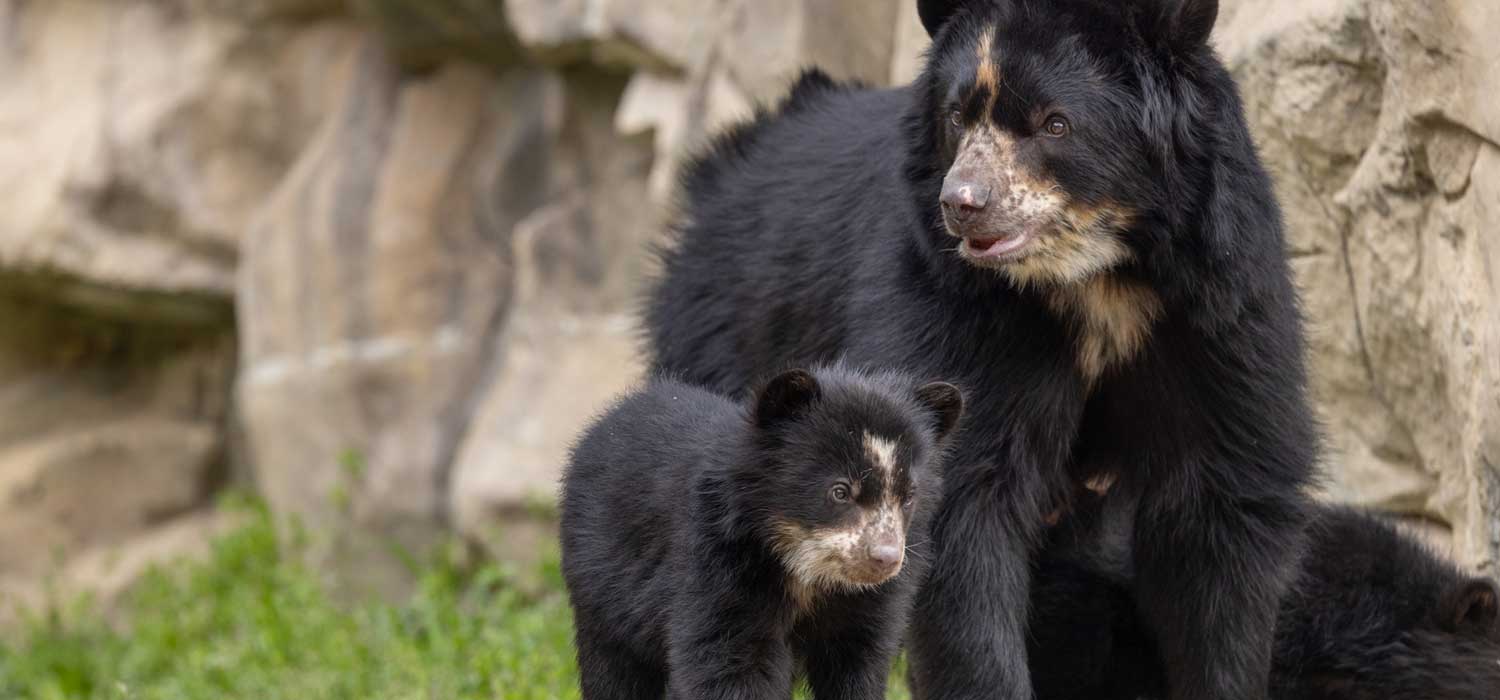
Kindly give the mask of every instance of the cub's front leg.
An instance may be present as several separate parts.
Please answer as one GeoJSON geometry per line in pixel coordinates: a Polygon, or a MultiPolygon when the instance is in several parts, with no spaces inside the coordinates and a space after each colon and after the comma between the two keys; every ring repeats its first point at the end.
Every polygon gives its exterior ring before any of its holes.
{"type": "Polygon", "coordinates": [[[791,697],[794,664],[787,640],[789,617],[780,611],[785,607],[784,596],[778,583],[760,580],[772,572],[726,562],[702,562],[689,568],[674,598],[670,613],[668,699],[673,700],[785,700],[791,697]]]}
{"type": "MultiPolygon", "coordinates": [[[[812,610],[814,617],[798,627],[795,637],[806,666],[807,678],[815,700],[883,700],[891,667],[899,647],[910,596],[907,592],[884,587],[864,594],[842,596],[812,610]]],[[[893,581],[887,586],[905,586],[905,582],[893,581]]]]}

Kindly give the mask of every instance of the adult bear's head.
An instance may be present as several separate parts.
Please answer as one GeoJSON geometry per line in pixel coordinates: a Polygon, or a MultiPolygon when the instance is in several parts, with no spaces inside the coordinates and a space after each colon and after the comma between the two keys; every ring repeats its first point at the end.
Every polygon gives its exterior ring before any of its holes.
{"type": "Polygon", "coordinates": [[[1019,286],[1073,284],[1129,263],[1168,272],[1159,292],[1187,291],[1244,267],[1242,246],[1262,247],[1268,230],[1280,247],[1279,214],[1245,128],[1234,84],[1207,42],[1218,13],[1218,0],[920,0],[917,9],[934,41],[907,125],[913,141],[909,169],[940,247],[952,248],[971,265],[999,270],[1019,286]],[[1183,275],[1182,265],[1202,268],[1183,275]]]}

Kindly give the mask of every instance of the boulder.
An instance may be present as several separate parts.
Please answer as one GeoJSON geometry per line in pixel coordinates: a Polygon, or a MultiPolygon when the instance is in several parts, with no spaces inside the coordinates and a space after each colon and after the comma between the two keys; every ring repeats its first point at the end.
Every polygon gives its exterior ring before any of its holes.
{"type": "Polygon", "coordinates": [[[260,31],[213,16],[182,13],[156,2],[67,0],[43,3],[3,1],[0,12],[0,162],[27,166],[0,169],[0,276],[62,278],[47,290],[108,314],[217,324],[229,319],[239,235],[311,132],[309,115],[282,100],[284,93],[310,92],[308,82],[327,49],[341,40],[338,31],[265,29],[260,31]]]}

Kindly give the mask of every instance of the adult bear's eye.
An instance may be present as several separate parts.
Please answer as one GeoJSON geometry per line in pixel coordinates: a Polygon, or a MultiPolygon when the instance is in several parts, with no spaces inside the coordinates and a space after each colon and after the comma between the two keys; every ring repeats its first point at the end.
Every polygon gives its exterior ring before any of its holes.
{"type": "Polygon", "coordinates": [[[961,110],[950,110],[949,117],[949,121],[953,127],[963,127],[963,116],[961,110]]]}
{"type": "Polygon", "coordinates": [[[852,495],[849,485],[840,483],[833,486],[830,490],[829,495],[830,499],[837,503],[846,503],[850,501],[852,495]]]}
{"type": "Polygon", "coordinates": [[[1067,135],[1070,130],[1070,125],[1067,119],[1060,115],[1055,114],[1048,117],[1046,120],[1044,129],[1046,134],[1055,138],[1060,138],[1067,135]]]}

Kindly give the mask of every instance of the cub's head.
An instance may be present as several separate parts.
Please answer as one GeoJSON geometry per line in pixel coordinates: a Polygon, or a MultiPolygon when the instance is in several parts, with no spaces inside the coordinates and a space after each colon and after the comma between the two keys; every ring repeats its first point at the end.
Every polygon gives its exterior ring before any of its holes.
{"type": "Polygon", "coordinates": [[[1331,700],[1381,700],[1387,698],[1419,698],[1435,700],[1477,700],[1494,698],[1500,690],[1500,590],[1495,581],[1466,573],[1410,536],[1398,532],[1392,525],[1345,511],[1335,511],[1315,521],[1312,550],[1306,555],[1304,576],[1294,590],[1300,601],[1289,609],[1283,606],[1289,633],[1278,636],[1278,656],[1298,659],[1302,688],[1287,688],[1276,697],[1316,697],[1331,700]]]}
{"type": "Polygon", "coordinates": [[[1164,244],[1158,232],[1184,223],[1201,203],[1215,134],[1191,133],[1197,120],[1213,120],[1221,101],[1198,90],[1199,77],[1231,85],[1207,43],[1218,12],[1218,0],[919,0],[921,19],[934,40],[926,70],[917,85],[918,103],[908,123],[916,142],[913,172],[927,181],[920,204],[946,234],[938,245],[977,267],[996,269],[1020,286],[1078,283],[1098,273],[1141,259],[1146,249],[1164,244]]]}
{"type": "MultiPolygon", "coordinates": [[[[1436,599],[1423,597],[1406,582],[1388,584],[1391,589],[1407,594],[1404,599],[1387,601],[1383,611],[1351,621],[1344,612],[1328,618],[1348,625],[1336,648],[1325,648],[1304,654],[1306,684],[1297,697],[1316,697],[1331,700],[1383,700],[1387,698],[1421,698],[1435,700],[1490,700],[1500,691],[1500,591],[1491,580],[1455,576],[1436,599]],[[1426,605],[1426,614],[1419,617],[1404,617],[1413,605],[1426,605]]],[[[1351,600],[1329,602],[1329,605],[1350,606],[1351,600]]]]}
{"type": "Polygon", "coordinates": [[[913,522],[937,494],[942,447],[957,425],[964,404],[959,390],[946,382],[917,386],[896,375],[864,375],[841,369],[792,370],[775,377],[756,394],[753,415],[759,458],[745,468],[753,470],[742,507],[762,526],[770,548],[784,565],[796,590],[804,592],[857,590],[886,582],[902,569],[909,544],[907,536],[913,522]]]}

